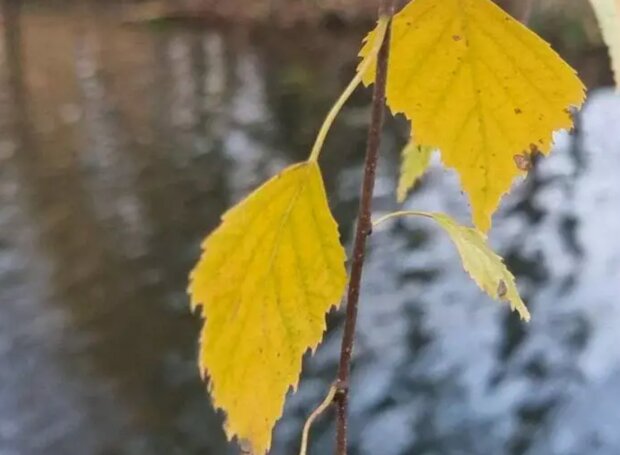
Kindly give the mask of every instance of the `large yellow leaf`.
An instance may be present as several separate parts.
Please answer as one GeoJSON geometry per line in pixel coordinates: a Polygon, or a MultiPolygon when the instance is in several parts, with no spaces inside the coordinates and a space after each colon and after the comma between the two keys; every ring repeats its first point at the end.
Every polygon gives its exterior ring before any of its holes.
{"type": "Polygon", "coordinates": [[[404,148],[403,147],[401,170],[397,191],[397,200],[402,203],[405,199],[408,191],[425,172],[429,165],[433,149],[429,147],[417,144],[412,137],[404,148]]]}
{"type": "Polygon", "coordinates": [[[620,0],[591,0],[595,12],[600,25],[603,37],[608,46],[617,87],[620,88],[620,0]]]}
{"type": "MultiPolygon", "coordinates": [[[[514,156],[535,150],[549,153],[554,129],[571,128],[572,123],[569,107],[582,105],[584,97],[584,87],[572,69],[539,37],[504,12],[490,0],[414,0],[393,18],[393,22],[387,90],[387,102],[393,113],[404,113],[412,122],[418,143],[441,149],[443,163],[459,171],[463,188],[469,193],[475,225],[485,232],[490,227],[491,217],[504,193],[508,191],[514,178],[522,173],[515,164],[514,156]]],[[[364,72],[364,82],[368,84],[374,81],[374,67],[364,72]]],[[[373,33],[362,48],[361,55],[366,55],[375,39],[373,33]]]]}
{"type": "Polygon", "coordinates": [[[492,298],[510,303],[512,309],[517,311],[523,320],[530,321],[530,314],[518,292],[514,277],[506,267],[501,257],[494,253],[488,245],[484,234],[476,229],[461,225],[447,215],[440,213],[409,211],[391,213],[376,221],[373,225],[377,225],[389,219],[402,216],[419,216],[433,219],[446,231],[457,248],[462,261],[463,267],[480,288],[492,298]]]}
{"type": "Polygon", "coordinates": [[[201,336],[199,365],[202,372],[208,374],[211,395],[215,406],[227,413],[226,431],[229,438],[234,436],[250,445],[253,454],[261,455],[269,449],[273,426],[282,413],[285,396],[289,388],[297,386],[303,353],[318,346],[325,329],[325,314],[333,306],[338,304],[346,285],[345,254],[340,242],[337,227],[329,209],[319,168],[315,161],[293,165],[270,180],[223,216],[222,223],[203,243],[203,255],[191,275],[189,290],[194,308],[201,305],[204,324],[201,336]]]}

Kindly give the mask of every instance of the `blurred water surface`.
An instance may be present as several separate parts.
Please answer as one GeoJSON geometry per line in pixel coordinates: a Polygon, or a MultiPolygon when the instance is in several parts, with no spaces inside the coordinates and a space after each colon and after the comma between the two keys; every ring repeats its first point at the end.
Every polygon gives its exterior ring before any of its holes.
{"type": "MultiPolygon", "coordinates": [[[[185,289],[188,272],[198,256],[200,240],[217,225],[220,214],[284,165],[305,158],[324,113],[352,73],[356,48],[362,33],[332,33],[216,30],[189,24],[122,25],[114,15],[66,9],[25,12],[20,41],[8,32],[1,47],[0,124],[0,455],[225,454],[239,452],[225,442],[220,416],[212,411],[195,365],[199,321],[189,312],[185,289]]],[[[444,234],[425,221],[403,220],[381,228],[372,235],[363,291],[352,387],[352,453],[389,455],[620,454],[620,199],[620,98],[607,89],[594,90],[573,135],[558,133],[555,154],[537,164],[533,173],[504,200],[490,242],[505,256],[534,315],[529,326],[481,294],[461,270],[455,251],[444,234]]],[[[322,162],[331,205],[340,223],[343,241],[350,246],[358,198],[369,94],[360,91],[346,109],[329,138],[322,162]]],[[[335,374],[342,316],[336,312],[329,317],[330,330],[315,357],[307,359],[300,390],[290,398],[276,433],[273,454],[295,454],[302,420],[322,398],[335,374]]],[[[466,222],[468,209],[455,175],[435,165],[408,201],[407,208],[446,211],[466,222]]],[[[399,148],[407,135],[402,123],[389,122],[377,181],[376,213],[396,208],[394,193],[399,148]]],[[[592,75],[592,87],[608,69],[606,60],[576,53],[572,60],[582,73],[592,75]]],[[[312,453],[331,453],[333,419],[323,418],[312,435],[312,453]]]]}

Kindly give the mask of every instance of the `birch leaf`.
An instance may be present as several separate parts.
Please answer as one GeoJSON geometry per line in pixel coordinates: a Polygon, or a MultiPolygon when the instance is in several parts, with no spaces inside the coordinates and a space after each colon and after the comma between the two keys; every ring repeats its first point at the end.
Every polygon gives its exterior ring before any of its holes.
{"type": "Polygon", "coordinates": [[[223,216],[222,223],[203,243],[203,254],[191,275],[189,290],[193,308],[201,306],[204,320],[200,343],[199,365],[202,373],[209,375],[209,387],[215,407],[223,409],[227,413],[226,432],[230,440],[234,436],[251,447],[253,455],[262,455],[270,448],[273,427],[281,415],[287,390],[297,386],[303,354],[309,349],[314,350],[321,340],[326,327],[325,314],[333,306],[338,304],[346,285],[345,259],[336,224],[329,209],[320,171],[316,162],[305,162],[288,168],[270,180],[223,216]]]}
{"type": "Polygon", "coordinates": [[[603,38],[608,47],[616,82],[616,86],[620,89],[620,0],[591,0],[591,2],[601,29],[603,38]]]}
{"type": "Polygon", "coordinates": [[[429,165],[433,149],[430,147],[419,145],[411,138],[407,145],[403,148],[401,170],[397,191],[397,201],[402,203],[405,199],[408,191],[425,172],[429,165]]]}
{"type": "MultiPolygon", "coordinates": [[[[387,103],[394,114],[403,113],[411,121],[418,142],[440,150],[444,164],[457,170],[471,203],[474,224],[483,231],[487,231],[502,195],[508,191],[515,177],[524,173],[515,164],[514,156],[535,151],[546,154],[550,151],[553,131],[573,126],[569,108],[583,104],[584,88],[574,71],[542,39],[512,18],[490,0],[413,0],[393,18],[387,86],[387,103]]],[[[374,68],[370,67],[362,76],[366,85],[374,81],[374,68]]],[[[372,32],[361,51],[362,57],[368,53],[375,38],[372,32]]]]}
{"type": "Polygon", "coordinates": [[[458,250],[464,268],[481,289],[491,297],[495,299],[509,302],[512,309],[517,311],[523,320],[530,321],[530,315],[518,292],[514,277],[506,267],[501,257],[494,253],[492,249],[488,246],[484,235],[476,229],[460,225],[447,215],[440,213],[428,213],[432,218],[447,232],[458,250]]]}
{"type": "Polygon", "coordinates": [[[508,302],[513,310],[517,311],[522,319],[528,321],[530,320],[530,314],[518,292],[514,277],[506,267],[502,259],[488,246],[485,235],[477,229],[461,225],[446,214],[440,213],[413,211],[403,211],[389,214],[374,222],[374,227],[390,219],[405,216],[419,216],[432,219],[440,225],[449,235],[456,247],[461,258],[463,267],[478,286],[493,299],[508,302]]]}

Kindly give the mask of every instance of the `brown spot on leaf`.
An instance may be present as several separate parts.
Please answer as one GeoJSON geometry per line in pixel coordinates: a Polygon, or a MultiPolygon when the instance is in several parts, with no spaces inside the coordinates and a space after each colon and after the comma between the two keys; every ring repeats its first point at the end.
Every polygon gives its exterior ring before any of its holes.
{"type": "Polygon", "coordinates": [[[530,154],[527,152],[523,152],[522,154],[518,154],[513,157],[515,164],[519,170],[526,172],[530,171],[532,168],[532,160],[530,154]]]}
{"type": "Polygon", "coordinates": [[[463,38],[459,35],[453,35],[452,38],[455,41],[459,41],[463,38]]]}
{"type": "Polygon", "coordinates": [[[523,111],[519,108],[515,108],[514,110],[515,114],[521,114],[522,112],[523,111]]]}
{"type": "Polygon", "coordinates": [[[500,279],[498,284],[497,293],[498,298],[502,299],[506,297],[508,290],[505,281],[500,279]]]}

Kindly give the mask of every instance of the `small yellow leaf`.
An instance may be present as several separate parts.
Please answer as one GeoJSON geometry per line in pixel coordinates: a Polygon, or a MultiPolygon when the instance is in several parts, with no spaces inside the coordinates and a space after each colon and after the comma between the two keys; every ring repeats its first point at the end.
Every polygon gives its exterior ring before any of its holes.
{"type": "Polygon", "coordinates": [[[450,217],[442,213],[436,213],[416,211],[401,211],[388,214],[373,222],[373,226],[377,226],[390,219],[407,216],[418,216],[433,219],[447,232],[456,246],[461,258],[463,267],[482,290],[495,299],[509,302],[512,309],[517,311],[523,320],[530,321],[530,315],[518,292],[513,275],[509,271],[504,264],[502,258],[495,254],[487,244],[485,235],[476,229],[460,225],[450,217]]]}
{"type": "Polygon", "coordinates": [[[608,46],[612,64],[612,68],[615,75],[616,85],[620,90],[620,0],[591,0],[592,5],[598,20],[602,32],[603,38],[608,46]]]}
{"type": "Polygon", "coordinates": [[[203,243],[203,255],[191,274],[189,290],[194,308],[201,305],[204,322],[201,336],[199,362],[201,372],[208,374],[210,390],[214,405],[227,413],[226,432],[229,438],[235,437],[250,444],[254,455],[264,454],[270,447],[273,426],[282,413],[285,396],[289,388],[297,385],[301,369],[302,356],[309,349],[314,350],[322,338],[326,326],[325,315],[330,308],[338,304],[346,285],[345,254],[339,240],[338,229],[329,209],[320,170],[316,162],[311,161],[291,166],[270,180],[223,216],[222,223],[203,243]]]}
{"type": "Polygon", "coordinates": [[[407,145],[403,148],[401,170],[397,191],[397,201],[402,203],[405,199],[408,191],[425,172],[429,164],[433,149],[430,147],[419,145],[411,138],[407,145]]]}
{"type": "Polygon", "coordinates": [[[504,264],[502,258],[495,254],[491,248],[487,245],[485,237],[481,232],[473,228],[462,226],[445,214],[437,213],[426,213],[431,217],[448,233],[456,246],[461,258],[464,268],[478,285],[483,290],[490,296],[495,299],[509,302],[512,309],[517,311],[523,320],[530,321],[530,315],[518,292],[513,276],[504,264]]]}
{"type": "MultiPolygon", "coordinates": [[[[459,172],[464,190],[469,194],[475,226],[486,232],[502,195],[509,190],[514,178],[524,172],[516,167],[513,157],[524,152],[550,152],[553,131],[573,126],[569,108],[584,103],[584,87],[572,69],[539,37],[508,15],[490,0],[414,0],[394,17],[393,22],[387,85],[387,103],[393,113],[404,113],[411,121],[418,142],[440,150],[443,162],[459,172]]],[[[372,31],[359,55],[366,56],[375,39],[372,31]]],[[[364,84],[374,82],[374,66],[364,72],[364,84]]]]}

